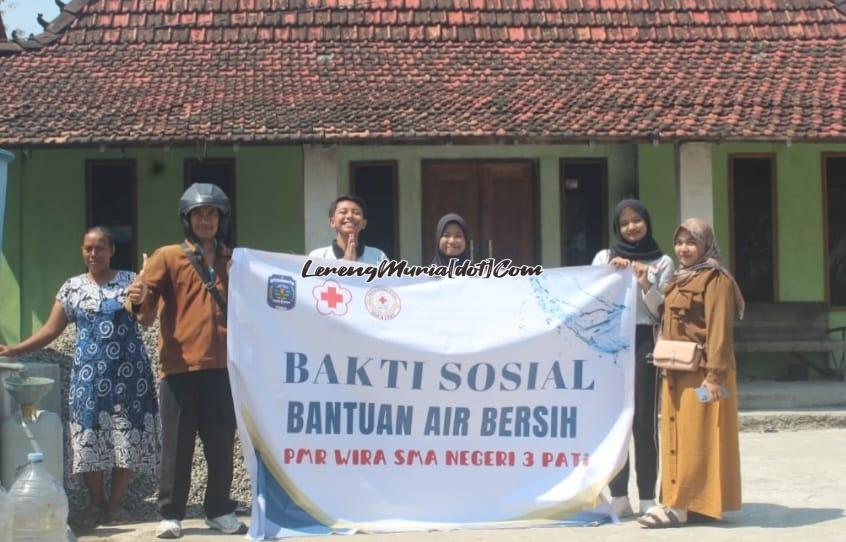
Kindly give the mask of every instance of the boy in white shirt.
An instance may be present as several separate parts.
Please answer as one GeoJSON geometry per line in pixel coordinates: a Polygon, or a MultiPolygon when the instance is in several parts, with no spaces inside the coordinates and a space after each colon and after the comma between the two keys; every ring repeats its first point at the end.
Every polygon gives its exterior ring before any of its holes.
{"type": "Polygon", "coordinates": [[[345,260],[356,261],[376,265],[388,259],[384,252],[377,248],[364,245],[358,241],[360,232],[366,228],[367,223],[365,202],[360,197],[352,195],[342,195],[335,199],[329,209],[329,225],[336,231],[336,236],[331,245],[313,250],[309,253],[309,257],[336,260],[345,260]]]}

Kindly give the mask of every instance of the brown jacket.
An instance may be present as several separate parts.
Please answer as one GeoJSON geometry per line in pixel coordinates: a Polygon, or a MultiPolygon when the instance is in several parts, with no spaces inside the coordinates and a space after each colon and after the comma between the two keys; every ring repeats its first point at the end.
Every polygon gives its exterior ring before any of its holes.
{"type": "Polygon", "coordinates": [[[731,280],[716,269],[702,270],[682,286],[671,285],[666,291],[664,315],[662,322],[662,337],[666,339],[692,341],[705,346],[702,366],[712,373],[723,375],[727,370],[735,368],[735,359],[733,337],[735,306],[734,290],[731,280]]]}
{"type": "MultiPolygon", "coordinates": [[[[212,369],[226,368],[227,352],[226,334],[227,326],[225,314],[205,287],[199,275],[179,245],[169,245],[159,249],[147,260],[142,279],[149,291],[141,306],[127,306],[142,324],[148,325],[154,321],[158,313],[161,329],[159,340],[159,372],[162,377],[174,374],[212,369]]],[[[218,249],[214,265],[216,286],[226,301],[228,292],[228,266],[232,252],[222,244],[218,249]]],[[[192,250],[191,242],[185,241],[192,250]]]]}
{"type": "Polygon", "coordinates": [[[694,341],[705,345],[705,364],[697,371],[665,371],[662,386],[661,411],[661,504],[684,509],[719,519],[725,511],[739,509],[741,504],[741,483],[738,426],[738,413],[733,331],[735,307],[733,282],[718,270],[703,270],[681,287],[671,286],[666,293],[661,336],[666,339],[694,341]],[[695,390],[706,377],[726,385],[730,395],[721,401],[703,404],[698,401],[695,390]]]}

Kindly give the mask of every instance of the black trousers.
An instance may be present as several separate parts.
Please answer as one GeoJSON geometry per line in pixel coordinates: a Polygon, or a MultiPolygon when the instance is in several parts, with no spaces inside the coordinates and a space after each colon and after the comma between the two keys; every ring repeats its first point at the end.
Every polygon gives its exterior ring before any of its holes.
{"type": "Polygon", "coordinates": [[[191,480],[192,462],[196,436],[199,432],[208,468],[204,508],[207,517],[213,518],[233,512],[237,504],[229,498],[233,474],[233,458],[234,438],[236,425],[228,375],[225,369],[207,370],[167,376],[160,383],[159,397],[162,428],[162,451],[160,468],[159,513],[163,518],[180,520],[184,518],[191,480]]]}
{"type": "MultiPolygon", "coordinates": [[[[657,403],[656,388],[656,368],[647,362],[646,357],[654,348],[652,325],[637,325],[635,347],[635,405],[633,421],[633,435],[635,451],[635,467],[638,491],[640,499],[654,499],[657,479],[658,453],[656,429],[657,425],[656,408],[657,403]]],[[[628,496],[628,483],[630,471],[630,458],[627,458],[625,465],[609,484],[612,497],[628,496]]]]}

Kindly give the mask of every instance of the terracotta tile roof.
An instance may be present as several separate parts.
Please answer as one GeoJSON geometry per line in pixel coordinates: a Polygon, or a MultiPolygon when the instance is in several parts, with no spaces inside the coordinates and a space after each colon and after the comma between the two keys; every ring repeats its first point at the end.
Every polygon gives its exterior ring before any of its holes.
{"type": "Polygon", "coordinates": [[[280,142],[453,139],[458,140],[534,140],[662,138],[729,139],[846,139],[842,104],[846,103],[846,14],[846,0],[324,0],[72,0],[44,34],[14,46],[34,49],[0,58],[0,83],[7,90],[0,100],[0,145],[249,141],[280,142]]]}
{"type": "Polygon", "coordinates": [[[67,5],[62,15],[47,28],[48,34],[66,32],[66,44],[133,43],[180,43],[342,41],[463,41],[563,41],[616,42],[647,41],[801,39],[828,38],[846,35],[846,20],[838,10],[843,8],[844,0],[351,0],[75,0],[67,5]]]}

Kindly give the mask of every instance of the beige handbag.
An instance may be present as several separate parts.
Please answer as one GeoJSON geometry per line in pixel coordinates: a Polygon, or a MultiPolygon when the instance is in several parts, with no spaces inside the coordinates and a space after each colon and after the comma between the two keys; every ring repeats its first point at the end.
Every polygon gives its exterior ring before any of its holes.
{"type": "Polygon", "coordinates": [[[653,351],[652,362],[655,367],[669,370],[688,371],[694,371],[698,369],[702,358],[703,348],[699,343],[687,341],[659,339],[656,343],[653,351]]]}

